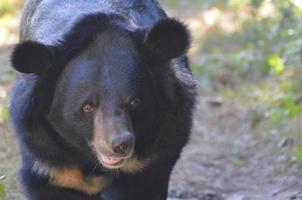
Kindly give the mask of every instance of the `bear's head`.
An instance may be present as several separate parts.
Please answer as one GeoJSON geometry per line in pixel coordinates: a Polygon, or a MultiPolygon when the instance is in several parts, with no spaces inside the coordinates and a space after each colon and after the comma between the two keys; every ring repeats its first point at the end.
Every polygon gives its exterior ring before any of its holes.
{"type": "Polygon", "coordinates": [[[171,60],[185,54],[190,44],[190,38],[186,26],[174,19],[163,19],[159,21],[148,30],[134,30],[125,19],[119,16],[110,16],[99,13],[87,16],[75,25],[73,29],[66,34],[65,38],[56,45],[49,45],[28,41],[19,44],[14,51],[12,58],[13,67],[19,72],[35,74],[38,80],[36,89],[37,117],[44,116],[51,126],[66,143],[75,148],[84,150],[89,148],[103,165],[108,168],[118,168],[124,165],[128,159],[134,156],[138,156],[155,142],[162,121],[166,113],[174,109],[174,86],[175,82],[173,72],[170,66],[171,60]]]}

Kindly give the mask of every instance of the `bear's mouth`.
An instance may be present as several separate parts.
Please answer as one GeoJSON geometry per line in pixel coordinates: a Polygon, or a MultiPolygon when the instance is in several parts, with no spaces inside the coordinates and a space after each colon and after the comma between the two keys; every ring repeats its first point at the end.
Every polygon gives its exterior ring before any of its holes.
{"type": "Polygon", "coordinates": [[[102,164],[103,167],[110,169],[117,169],[121,168],[126,164],[129,159],[133,158],[134,154],[134,150],[132,150],[126,155],[114,155],[110,150],[106,150],[102,148],[96,148],[96,145],[91,145],[93,146],[93,150],[96,157],[100,164],[102,164]]]}
{"type": "Polygon", "coordinates": [[[121,166],[122,166],[124,159],[122,158],[112,157],[106,156],[102,154],[100,154],[100,160],[102,163],[103,164],[108,167],[113,168],[111,167],[117,168],[121,166]]]}
{"type": "Polygon", "coordinates": [[[117,169],[122,167],[127,161],[131,156],[126,158],[122,158],[110,156],[105,156],[104,154],[98,153],[98,159],[104,167],[111,169],[117,169]]]}

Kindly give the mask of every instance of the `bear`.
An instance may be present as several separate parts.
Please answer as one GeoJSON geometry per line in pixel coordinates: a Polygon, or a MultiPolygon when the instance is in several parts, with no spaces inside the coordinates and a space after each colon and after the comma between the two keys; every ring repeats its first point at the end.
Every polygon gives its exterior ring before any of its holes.
{"type": "Polygon", "coordinates": [[[191,43],[190,34],[185,24],[178,20],[167,16],[156,0],[95,0],[91,1],[81,0],[27,0],[25,6],[21,23],[20,43],[16,45],[11,57],[12,66],[17,72],[10,105],[11,120],[18,139],[21,158],[20,179],[26,198],[32,200],[165,200],[167,197],[170,174],[190,136],[194,107],[196,99],[196,84],[189,66],[189,61],[186,55],[191,43]]]}

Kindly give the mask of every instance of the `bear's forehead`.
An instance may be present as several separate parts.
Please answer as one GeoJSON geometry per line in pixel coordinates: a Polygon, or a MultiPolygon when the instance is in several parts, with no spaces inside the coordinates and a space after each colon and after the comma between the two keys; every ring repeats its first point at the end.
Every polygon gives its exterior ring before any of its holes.
{"type": "Polygon", "coordinates": [[[137,50],[133,41],[128,37],[122,33],[113,31],[108,32],[98,36],[91,45],[80,54],[68,62],[67,66],[66,66],[61,79],[61,83],[68,89],[79,88],[89,89],[94,87],[110,89],[116,89],[120,88],[124,90],[126,88],[133,88],[138,82],[142,82],[142,79],[145,75],[142,60],[137,50]]]}

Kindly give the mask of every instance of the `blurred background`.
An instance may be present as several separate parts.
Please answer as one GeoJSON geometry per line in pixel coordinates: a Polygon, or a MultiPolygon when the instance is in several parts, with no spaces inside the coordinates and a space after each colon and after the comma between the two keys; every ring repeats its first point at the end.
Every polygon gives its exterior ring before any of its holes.
{"type": "MultiPolygon", "coordinates": [[[[187,199],[196,200],[302,200],[302,0],[160,0],[162,4],[170,16],[174,16],[183,20],[192,31],[193,39],[193,45],[190,51],[191,65],[194,74],[198,82],[199,97],[195,114],[194,127],[191,141],[184,151],[181,159],[175,168],[170,185],[169,198],[175,200],[187,199]]],[[[10,54],[14,44],[18,43],[19,23],[23,0],[0,0],[0,199],[17,200],[23,199],[17,181],[17,170],[19,163],[18,152],[15,139],[9,124],[8,102],[10,95],[10,89],[13,82],[14,73],[9,64],[10,54]]]]}

